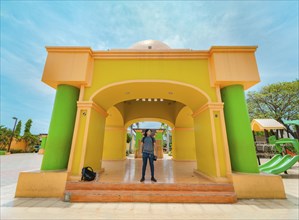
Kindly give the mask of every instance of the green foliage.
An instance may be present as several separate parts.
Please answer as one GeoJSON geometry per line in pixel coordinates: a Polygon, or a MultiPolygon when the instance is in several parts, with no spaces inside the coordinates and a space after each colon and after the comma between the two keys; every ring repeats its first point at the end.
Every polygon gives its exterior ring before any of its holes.
{"type": "MultiPolygon", "coordinates": [[[[295,120],[299,118],[299,80],[291,82],[281,82],[262,87],[260,91],[255,91],[247,93],[247,102],[250,119],[268,118],[272,118],[284,124],[282,119],[289,120],[295,120]]],[[[297,136],[295,132],[290,129],[289,130],[289,126],[285,125],[290,133],[295,137],[297,136]]]]}
{"type": "Polygon", "coordinates": [[[282,119],[290,120],[294,120],[299,118],[299,80],[291,82],[282,82],[269,85],[264,87],[259,91],[255,91],[247,93],[247,101],[249,113],[251,119],[264,118],[273,118],[281,122],[282,122],[282,119]]]}
{"type": "Polygon", "coordinates": [[[26,134],[30,134],[30,130],[32,125],[32,120],[30,119],[28,119],[25,125],[24,133],[24,137],[26,134]]]}
{"type": "Polygon", "coordinates": [[[4,150],[8,147],[12,133],[12,130],[5,127],[1,125],[0,126],[0,149],[2,149],[4,150]]]}
{"type": "Polygon", "coordinates": [[[20,137],[21,130],[22,124],[22,122],[23,121],[19,120],[16,127],[14,135],[16,137],[20,137]]]}
{"type": "Polygon", "coordinates": [[[127,138],[126,142],[129,143],[131,142],[132,138],[131,134],[127,133],[127,138]]]}
{"type": "Polygon", "coordinates": [[[40,143],[40,141],[38,136],[37,135],[33,135],[29,133],[25,133],[23,137],[21,138],[26,141],[27,145],[27,148],[29,148],[35,145],[41,144],[40,143]]]}
{"type": "MultiPolygon", "coordinates": [[[[36,145],[40,144],[40,141],[38,135],[34,135],[30,133],[30,129],[32,125],[32,121],[30,118],[26,123],[25,125],[24,134],[23,136],[20,136],[21,125],[22,125],[21,121],[19,121],[16,127],[15,133],[14,136],[18,141],[25,140],[27,144],[27,148],[25,152],[29,152],[33,152],[34,150],[33,146],[36,145]]],[[[0,128],[0,148],[1,150],[5,150],[7,149],[10,142],[10,139],[12,135],[12,130],[5,127],[1,125],[0,128]]],[[[17,150],[11,149],[10,152],[13,153],[17,153],[24,152],[24,151],[17,150]]]]}

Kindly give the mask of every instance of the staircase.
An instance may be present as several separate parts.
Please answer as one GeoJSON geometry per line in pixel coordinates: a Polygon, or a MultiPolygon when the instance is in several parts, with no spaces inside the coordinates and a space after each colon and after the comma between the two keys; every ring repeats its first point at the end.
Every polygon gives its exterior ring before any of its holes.
{"type": "Polygon", "coordinates": [[[214,183],[202,184],[172,183],[125,183],[77,182],[69,181],[66,183],[65,196],[65,201],[76,202],[141,202],[164,203],[234,203],[238,200],[232,184],[218,184],[214,183]]]}

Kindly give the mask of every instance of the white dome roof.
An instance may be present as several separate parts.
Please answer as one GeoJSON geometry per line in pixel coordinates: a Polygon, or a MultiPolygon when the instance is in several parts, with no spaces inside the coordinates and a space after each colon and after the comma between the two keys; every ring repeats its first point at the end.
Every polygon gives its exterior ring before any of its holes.
{"type": "Polygon", "coordinates": [[[167,50],[171,49],[168,45],[160,41],[156,40],[146,40],[135,43],[128,49],[145,50],[150,50],[148,49],[155,50],[167,50]]]}

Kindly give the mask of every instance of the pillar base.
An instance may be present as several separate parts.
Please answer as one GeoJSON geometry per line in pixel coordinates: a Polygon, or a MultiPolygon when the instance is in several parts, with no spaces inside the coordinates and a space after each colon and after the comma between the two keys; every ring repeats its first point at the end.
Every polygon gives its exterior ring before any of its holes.
{"type": "MultiPolygon", "coordinates": [[[[69,173],[68,172],[67,181],[81,181],[81,175],[72,175],[69,173]]],[[[97,171],[97,175],[99,175],[105,172],[105,168],[101,168],[101,169],[98,173],[97,171]]],[[[99,178],[99,176],[95,177],[98,178],[99,178]]]]}
{"type": "Polygon", "coordinates": [[[42,154],[43,155],[45,151],[45,149],[39,149],[38,154],[42,154]]]}
{"type": "Polygon", "coordinates": [[[67,178],[67,171],[37,171],[35,172],[20,172],[18,180],[16,190],[15,197],[39,198],[44,197],[54,197],[58,198],[63,197],[64,192],[67,178]]]}
{"type": "Polygon", "coordinates": [[[232,175],[233,183],[235,190],[238,199],[285,199],[286,197],[282,177],[277,175],[265,174],[260,174],[238,173],[233,173],[232,175]]]}
{"type": "Polygon", "coordinates": [[[200,171],[196,169],[194,169],[194,173],[211,181],[215,183],[231,183],[232,181],[230,177],[217,177],[209,176],[200,171]]]}

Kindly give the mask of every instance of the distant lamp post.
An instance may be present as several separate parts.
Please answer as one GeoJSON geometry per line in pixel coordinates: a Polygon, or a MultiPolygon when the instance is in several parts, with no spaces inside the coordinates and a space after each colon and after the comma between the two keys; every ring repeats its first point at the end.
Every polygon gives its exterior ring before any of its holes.
{"type": "Polygon", "coordinates": [[[11,144],[13,139],[16,126],[18,119],[15,117],[12,118],[16,121],[15,122],[12,133],[8,148],[7,152],[11,152],[10,151],[11,144]]]}

